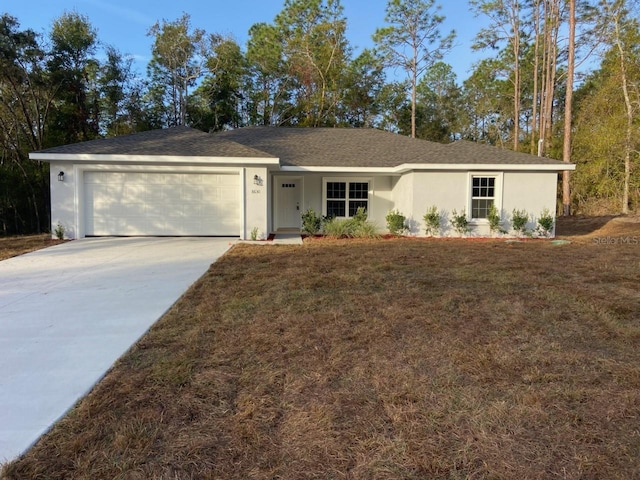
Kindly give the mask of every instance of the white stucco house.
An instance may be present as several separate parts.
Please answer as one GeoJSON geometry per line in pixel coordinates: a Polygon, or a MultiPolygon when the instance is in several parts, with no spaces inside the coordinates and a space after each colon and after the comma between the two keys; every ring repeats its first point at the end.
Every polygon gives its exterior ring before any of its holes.
{"type": "Polygon", "coordinates": [[[373,129],[252,127],[211,134],[185,127],[175,127],[51,148],[29,154],[31,159],[50,163],[52,231],[60,224],[69,238],[92,236],[229,236],[247,239],[255,227],[263,237],[272,232],[298,230],[301,225],[301,213],[310,208],[324,215],[349,217],[361,206],[366,207],[369,216],[384,232],[386,213],[395,209],[407,217],[412,235],[424,235],[423,215],[433,204],[447,216],[454,210],[465,210],[474,236],[490,235],[486,213],[493,203],[507,222],[513,209],[527,210],[532,216],[530,228],[535,227],[535,217],[545,209],[555,212],[559,172],[576,168],[572,164],[463,141],[444,145],[373,129]]]}

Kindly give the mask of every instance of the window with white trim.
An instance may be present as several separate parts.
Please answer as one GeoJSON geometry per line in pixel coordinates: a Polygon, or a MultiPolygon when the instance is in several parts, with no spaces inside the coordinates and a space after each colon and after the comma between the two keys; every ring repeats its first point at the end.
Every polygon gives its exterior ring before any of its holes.
{"type": "Polygon", "coordinates": [[[495,204],[496,198],[496,176],[472,176],[471,215],[471,219],[486,219],[491,208],[495,204]]]}
{"type": "Polygon", "coordinates": [[[329,217],[353,217],[357,212],[358,208],[363,207],[368,213],[369,207],[369,181],[326,181],[325,186],[325,199],[326,215],[329,217]]]}

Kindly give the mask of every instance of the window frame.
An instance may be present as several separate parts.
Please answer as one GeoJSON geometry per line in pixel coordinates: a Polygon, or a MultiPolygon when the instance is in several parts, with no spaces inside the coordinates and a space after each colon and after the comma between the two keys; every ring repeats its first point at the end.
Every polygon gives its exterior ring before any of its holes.
{"type": "Polygon", "coordinates": [[[489,222],[487,218],[473,218],[473,200],[480,198],[486,199],[492,197],[473,197],[473,178],[494,178],[494,191],[493,202],[501,218],[502,216],[502,206],[503,172],[497,172],[493,171],[489,172],[478,171],[468,172],[467,193],[467,219],[472,224],[488,224],[489,222]]]}
{"type": "Polygon", "coordinates": [[[371,213],[371,203],[373,195],[373,182],[371,178],[365,177],[322,177],[322,215],[327,216],[327,200],[344,201],[345,207],[345,216],[336,216],[341,219],[352,218],[349,214],[349,204],[350,200],[357,201],[366,201],[367,205],[366,209],[369,217],[371,213]],[[345,183],[345,199],[334,199],[327,196],[327,183],[345,183]],[[351,198],[349,184],[352,183],[367,183],[367,198],[366,200],[359,198],[351,198]]]}

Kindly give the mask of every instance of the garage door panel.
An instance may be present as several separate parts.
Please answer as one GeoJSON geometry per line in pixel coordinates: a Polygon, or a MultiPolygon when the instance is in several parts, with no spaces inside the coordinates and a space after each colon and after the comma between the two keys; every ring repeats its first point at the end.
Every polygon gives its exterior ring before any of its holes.
{"type": "Polygon", "coordinates": [[[85,230],[88,235],[238,235],[240,228],[239,174],[174,174],[139,172],[84,172],[85,230]]]}

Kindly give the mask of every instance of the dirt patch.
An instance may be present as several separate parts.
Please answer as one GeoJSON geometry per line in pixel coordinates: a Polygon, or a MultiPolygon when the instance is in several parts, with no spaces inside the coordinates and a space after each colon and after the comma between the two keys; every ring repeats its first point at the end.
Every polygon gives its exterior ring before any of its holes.
{"type": "Polygon", "coordinates": [[[9,237],[0,237],[0,261],[9,258],[58,244],[63,242],[60,240],[52,239],[50,234],[40,234],[38,235],[15,236],[9,237]]]}

